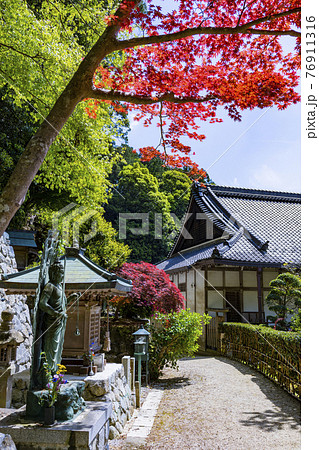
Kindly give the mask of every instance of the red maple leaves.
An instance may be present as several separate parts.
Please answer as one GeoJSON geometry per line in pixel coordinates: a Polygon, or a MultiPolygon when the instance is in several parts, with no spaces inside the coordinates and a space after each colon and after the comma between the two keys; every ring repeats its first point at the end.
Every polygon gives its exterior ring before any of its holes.
{"type": "Polygon", "coordinates": [[[170,281],[169,276],[162,270],[151,264],[144,262],[139,263],[125,263],[118,272],[119,276],[133,281],[133,288],[131,293],[125,298],[116,296],[112,298],[111,303],[121,309],[123,315],[139,315],[142,317],[149,317],[155,312],[168,313],[174,311],[179,311],[185,308],[185,299],[174,283],[170,281]]]}
{"type": "MultiPolygon", "coordinates": [[[[300,100],[295,90],[298,83],[300,40],[298,30],[300,26],[300,1],[248,0],[180,0],[176,2],[163,2],[146,0],[147,8],[134,7],[139,1],[122,1],[121,8],[127,8],[125,19],[121,23],[123,33],[118,35],[118,49],[125,52],[125,64],[121,67],[103,64],[97,71],[95,85],[101,92],[101,101],[110,101],[117,109],[121,100],[126,111],[136,111],[136,120],[142,120],[146,126],[156,120],[160,129],[160,144],[157,148],[145,147],[139,150],[143,160],[148,160],[158,155],[165,164],[175,167],[188,167],[193,177],[200,169],[190,160],[191,148],[183,143],[183,137],[200,140],[206,137],[198,133],[198,120],[214,123],[220,121],[216,116],[217,107],[224,107],[233,120],[240,120],[242,110],[277,106],[280,110],[300,100]],[[297,41],[295,51],[284,54],[280,38],[285,35],[297,41]]],[[[98,103],[93,103],[90,111],[94,116],[98,103]]],[[[113,24],[117,17],[107,19],[113,24]]]]}

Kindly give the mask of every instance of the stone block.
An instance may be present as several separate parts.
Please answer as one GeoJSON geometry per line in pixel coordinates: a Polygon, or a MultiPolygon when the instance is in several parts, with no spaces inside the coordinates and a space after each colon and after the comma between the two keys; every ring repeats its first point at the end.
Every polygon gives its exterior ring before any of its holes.
{"type": "Polygon", "coordinates": [[[93,396],[98,397],[99,397],[105,394],[107,391],[105,384],[103,381],[96,381],[98,382],[91,383],[87,385],[90,392],[93,396]]]}
{"type": "Polygon", "coordinates": [[[124,412],[121,414],[121,418],[120,423],[124,426],[126,425],[127,421],[127,416],[126,412],[124,412]]]}
{"type": "Polygon", "coordinates": [[[33,449],[42,450],[50,450],[55,449],[64,450],[91,450],[95,449],[106,448],[108,436],[108,421],[111,411],[111,403],[90,402],[84,411],[71,421],[59,423],[46,427],[25,419],[25,413],[23,409],[9,415],[0,421],[0,433],[10,434],[12,438],[19,450],[29,450],[33,449]],[[105,443],[105,447],[99,447],[99,440],[105,443]]]}
{"type": "Polygon", "coordinates": [[[124,413],[125,412],[128,410],[129,406],[128,401],[126,397],[121,397],[120,404],[121,409],[124,413]]]}
{"type": "Polygon", "coordinates": [[[116,429],[118,430],[119,434],[122,434],[124,430],[124,429],[121,423],[119,422],[117,422],[116,425],[116,429]]]}
{"type": "Polygon", "coordinates": [[[2,245],[1,252],[6,258],[8,255],[8,250],[9,246],[7,245],[2,245]]]}
{"type": "Polygon", "coordinates": [[[10,435],[0,433],[0,448],[3,450],[16,450],[16,447],[10,435]]]}

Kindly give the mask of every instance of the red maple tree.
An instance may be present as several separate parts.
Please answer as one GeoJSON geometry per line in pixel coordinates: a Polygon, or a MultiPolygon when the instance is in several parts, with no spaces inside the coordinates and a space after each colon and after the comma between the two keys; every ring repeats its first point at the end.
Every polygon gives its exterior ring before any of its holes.
{"type": "Polygon", "coordinates": [[[116,12],[105,19],[105,30],[80,64],[77,70],[45,120],[29,143],[0,199],[0,236],[21,204],[28,188],[41,165],[50,146],[78,103],[86,99],[92,99],[88,109],[90,114],[96,114],[99,103],[104,101],[112,103],[114,107],[128,111],[136,111],[136,117],[147,125],[157,118],[162,140],[157,148],[145,147],[139,150],[144,161],[159,155],[167,165],[177,167],[188,166],[193,177],[200,170],[190,159],[191,148],[180,141],[183,136],[200,140],[205,138],[198,131],[198,119],[213,123],[219,120],[216,116],[216,107],[224,107],[232,119],[239,120],[242,110],[275,106],[281,109],[299,101],[299,96],[296,92],[300,62],[300,0],[178,0],[171,2],[156,0],[122,0],[116,12]],[[123,67],[119,68],[107,63],[104,58],[116,52],[125,52],[126,59],[123,67]],[[296,41],[295,51],[285,54],[280,41],[281,36],[293,37],[296,41]]]}
{"type": "Polygon", "coordinates": [[[133,281],[133,285],[132,292],[125,298],[116,296],[111,299],[111,303],[116,306],[116,313],[120,312],[123,317],[149,317],[155,312],[167,313],[172,312],[177,312],[184,308],[185,299],[174,283],[170,281],[169,277],[164,271],[149,263],[142,262],[140,263],[125,263],[117,273],[119,276],[133,281]]]}

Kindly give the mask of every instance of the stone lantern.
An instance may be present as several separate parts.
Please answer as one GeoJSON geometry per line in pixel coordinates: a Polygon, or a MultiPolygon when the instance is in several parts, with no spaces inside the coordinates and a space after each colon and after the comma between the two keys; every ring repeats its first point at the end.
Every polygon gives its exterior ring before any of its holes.
{"type": "Polygon", "coordinates": [[[14,330],[12,321],[14,314],[10,308],[2,311],[1,315],[0,332],[0,408],[9,408],[11,404],[12,386],[12,376],[15,372],[16,350],[17,348],[24,340],[22,333],[18,331],[14,330]]]}
{"type": "Polygon", "coordinates": [[[145,361],[146,365],[146,385],[148,382],[148,372],[149,350],[149,339],[150,333],[144,329],[143,323],[138,331],[133,333],[134,339],[134,348],[135,346],[134,356],[137,360],[138,370],[138,380],[141,386],[141,371],[142,361],[145,361]]]}

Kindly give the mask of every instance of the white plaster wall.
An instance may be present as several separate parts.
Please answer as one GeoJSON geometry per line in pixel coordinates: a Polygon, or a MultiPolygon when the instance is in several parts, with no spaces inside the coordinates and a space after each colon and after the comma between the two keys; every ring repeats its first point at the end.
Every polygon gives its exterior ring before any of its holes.
{"type": "Polygon", "coordinates": [[[187,304],[187,308],[190,308],[191,312],[195,312],[195,274],[194,269],[191,269],[187,274],[187,279],[186,290],[187,288],[186,294],[187,304]]]}
{"type": "MultiPolygon", "coordinates": [[[[205,306],[205,272],[201,270],[197,269],[195,278],[196,280],[196,312],[200,313],[201,314],[205,314],[206,310],[205,306]]],[[[199,340],[199,344],[201,349],[205,349],[205,325],[203,328],[203,333],[199,340]]]]}

